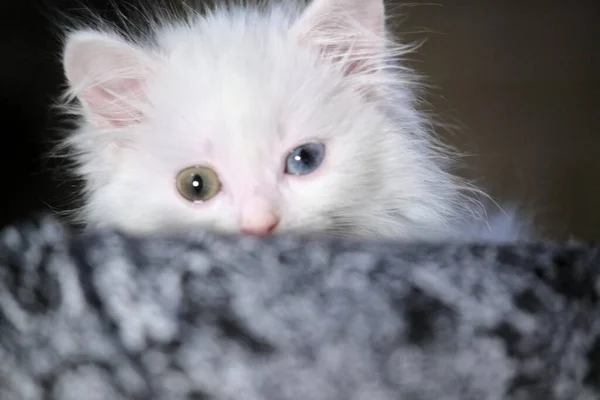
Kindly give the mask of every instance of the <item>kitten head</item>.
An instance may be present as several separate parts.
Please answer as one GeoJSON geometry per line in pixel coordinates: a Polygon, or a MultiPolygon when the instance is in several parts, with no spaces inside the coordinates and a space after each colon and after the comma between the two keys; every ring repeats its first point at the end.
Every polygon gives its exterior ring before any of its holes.
{"type": "Polygon", "coordinates": [[[66,139],[86,185],[82,219],[90,226],[109,225],[139,233],[199,226],[226,232],[244,232],[262,235],[274,232],[320,232],[340,235],[416,237],[443,232],[457,215],[460,195],[456,180],[443,171],[444,158],[426,132],[426,122],[414,106],[412,75],[392,62],[407,49],[386,39],[383,0],[315,0],[304,10],[275,4],[263,10],[246,7],[216,9],[204,16],[192,15],[183,22],[166,22],[153,28],[153,36],[134,40],[107,30],[81,29],[68,33],[63,60],[71,98],[79,99],[80,127],[66,139]]]}

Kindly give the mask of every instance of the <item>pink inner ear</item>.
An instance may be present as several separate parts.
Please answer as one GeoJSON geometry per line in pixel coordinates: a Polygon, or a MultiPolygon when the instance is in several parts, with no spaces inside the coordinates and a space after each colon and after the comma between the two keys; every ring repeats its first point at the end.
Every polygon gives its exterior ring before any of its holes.
{"type": "Polygon", "coordinates": [[[385,19],[385,9],[383,0],[314,0],[307,8],[294,27],[295,33],[301,42],[320,48],[323,55],[333,58],[334,62],[341,66],[346,75],[370,73],[375,73],[378,69],[377,65],[381,63],[384,49],[385,19]]]}
{"type": "Polygon", "coordinates": [[[350,53],[350,57],[352,57],[352,51],[349,46],[343,46],[337,47],[331,46],[327,46],[323,48],[322,53],[325,55],[333,56],[332,60],[336,63],[340,62],[344,62],[343,69],[345,75],[348,76],[356,73],[360,73],[364,67],[368,65],[369,61],[367,60],[352,60],[351,58],[344,60],[348,53],[350,53]]]}
{"type": "Polygon", "coordinates": [[[380,61],[379,58],[380,53],[373,48],[362,46],[363,50],[361,52],[361,46],[352,47],[349,45],[328,45],[321,47],[321,54],[330,59],[335,63],[343,63],[343,73],[347,76],[362,73],[374,73],[378,70],[372,67],[376,66],[380,61]],[[366,58],[358,59],[353,59],[352,57],[353,53],[362,54],[366,58]]]}
{"type": "Polygon", "coordinates": [[[96,115],[96,122],[103,126],[122,127],[141,122],[143,118],[143,113],[139,107],[141,103],[147,100],[142,89],[142,84],[139,79],[125,78],[112,83],[108,85],[103,85],[93,86],[83,91],[82,96],[96,115]]]}

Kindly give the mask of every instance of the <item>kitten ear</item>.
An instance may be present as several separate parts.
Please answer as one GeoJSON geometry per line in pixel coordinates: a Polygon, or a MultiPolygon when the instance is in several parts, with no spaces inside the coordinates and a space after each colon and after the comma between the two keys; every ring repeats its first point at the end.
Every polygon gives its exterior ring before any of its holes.
{"type": "Polygon", "coordinates": [[[376,72],[383,61],[383,53],[385,49],[385,10],[383,0],[313,0],[296,23],[293,29],[301,42],[306,42],[318,47],[320,51],[332,58],[337,63],[341,63],[341,66],[346,74],[376,72]]]}
{"type": "Polygon", "coordinates": [[[92,122],[102,127],[118,127],[130,125],[139,122],[143,119],[144,109],[147,104],[147,100],[144,93],[145,86],[152,74],[156,61],[148,52],[120,38],[99,32],[85,31],[73,32],[67,39],[63,57],[63,67],[72,95],[80,100],[83,106],[91,115],[92,122]]]}

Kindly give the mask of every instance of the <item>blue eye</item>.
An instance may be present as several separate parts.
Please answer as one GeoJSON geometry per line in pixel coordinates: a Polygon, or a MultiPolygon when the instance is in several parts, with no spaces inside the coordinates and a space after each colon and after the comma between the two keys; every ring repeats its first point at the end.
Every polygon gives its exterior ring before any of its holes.
{"type": "Polygon", "coordinates": [[[318,143],[309,143],[298,147],[291,151],[288,156],[285,163],[285,173],[292,175],[306,175],[311,173],[319,167],[323,160],[325,153],[325,145],[318,143]]]}

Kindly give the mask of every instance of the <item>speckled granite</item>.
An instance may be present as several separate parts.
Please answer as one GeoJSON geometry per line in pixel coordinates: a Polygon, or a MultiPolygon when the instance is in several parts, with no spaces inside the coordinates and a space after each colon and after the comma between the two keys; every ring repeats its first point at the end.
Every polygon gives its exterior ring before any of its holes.
{"type": "Polygon", "coordinates": [[[329,400],[373,400],[600,399],[600,248],[581,244],[523,244],[507,245],[356,242],[327,239],[221,237],[199,231],[173,237],[138,239],[107,231],[71,237],[53,217],[44,216],[4,229],[0,235],[0,400],[50,399],[329,400]]]}

